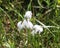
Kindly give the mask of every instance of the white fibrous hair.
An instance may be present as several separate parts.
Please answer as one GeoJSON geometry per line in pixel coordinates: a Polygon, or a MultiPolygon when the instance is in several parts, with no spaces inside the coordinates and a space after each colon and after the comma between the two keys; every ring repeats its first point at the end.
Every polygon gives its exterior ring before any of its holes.
{"type": "Polygon", "coordinates": [[[24,18],[29,19],[31,19],[32,15],[32,12],[31,11],[27,11],[24,16],[24,18]]]}
{"type": "Polygon", "coordinates": [[[43,32],[43,27],[39,25],[34,25],[33,27],[33,31],[31,32],[32,34],[33,35],[37,33],[41,34],[39,33],[43,32]]]}
{"type": "Polygon", "coordinates": [[[27,28],[33,29],[33,26],[32,21],[31,23],[28,19],[27,24],[28,22],[27,28]]]}
{"type": "Polygon", "coordinates": [[[33,24],[28,20],[24,20],[22,24],[23,24],[24,28],[32,29],[33,28],[33,24]]]}
{"type": "Polygon", "coordinates": [[[22,28],[23,30],[22,21],[19,21],[17,24],[18,30],[19,32],[22,28]]]}
{"type": "Polygon", "coordinates": [[[24,28],[31,29],[33,28],[33,24],[28,20],[24,19],[23,22],[21,21],[17,23],[18,30],[20,30],[24,28]]]}

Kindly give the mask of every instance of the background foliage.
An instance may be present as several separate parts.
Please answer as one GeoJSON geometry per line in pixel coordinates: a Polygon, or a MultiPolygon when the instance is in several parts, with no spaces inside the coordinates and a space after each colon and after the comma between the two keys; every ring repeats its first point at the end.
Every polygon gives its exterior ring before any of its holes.
{"type": "Polygon", "coordinates": [[[60,0],[0,0],[0,48],[60,48],[60,0]],[[29,33],[24,31],[24,30],[20,32],[18,32],[17,27],[18,26],[16,26],[18,21],[23,20],[24,15],[26,11],[29,11],[27,10],[31,10],[33,14],[33,16],[31,20],[34,24],[37,24],[35,23],[40,24],[38,23],[34,20],[34,17],[46,25],[52,25],[57,27],[55,28],[50,28],[50,31],[49,31],[45,29],[44,30],[40,35],[35,35],[34,37],[29,34],[28,35],[30,36],[27,37],[26,35],[26,33],[29,33]],[[26,43],[27,41],[27,39],[28,37],[28,43],[26,43]]]}

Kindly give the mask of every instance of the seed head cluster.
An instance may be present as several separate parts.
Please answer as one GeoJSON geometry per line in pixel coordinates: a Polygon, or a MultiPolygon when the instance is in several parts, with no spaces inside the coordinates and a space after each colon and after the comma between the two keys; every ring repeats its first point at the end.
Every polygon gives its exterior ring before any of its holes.
{"type": "Polygon", "coordinates": [[[31,33],[33,35],[37,33],[39,33],[39,35],[42,31],[43,33],[43,27],[42,26],[37,24],[36,25],[32,25],[34,24],[29,20],[32,18],[32,12],[31,11],[27,11],[24,16],[24,20],[23,21],[19,21],[17,24],[18,30],[19,31],[25,28],[32,30],[31,33]]]}

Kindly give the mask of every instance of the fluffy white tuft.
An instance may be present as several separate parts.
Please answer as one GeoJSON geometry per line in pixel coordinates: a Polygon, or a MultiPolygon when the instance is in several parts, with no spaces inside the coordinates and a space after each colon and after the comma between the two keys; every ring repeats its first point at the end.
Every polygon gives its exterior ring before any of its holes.
{"type": "Polygon", "coordinates": [[[43,33],[43,27],[39,25],[34,25],[33,30],[31,34],[33,35],[37,33],[38,31],[39,35],[42,31],[43,33]]]}
{"type": "Polygon", "coordinates": [[[30,11],[28,11],[26,12],[24,17],[28,19],[31,19],[32,16],[32,12],[30,11]]]}
{"type": "Polygon", "coordinates": [[[19,32],[22,28],[23,30],[22,21],[19,21],[17,24],[18,30],[19,32]]]}

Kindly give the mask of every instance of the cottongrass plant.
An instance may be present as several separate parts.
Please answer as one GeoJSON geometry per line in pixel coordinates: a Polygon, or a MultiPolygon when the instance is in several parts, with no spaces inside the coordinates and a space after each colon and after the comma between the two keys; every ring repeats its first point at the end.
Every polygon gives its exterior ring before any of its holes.
{"type": "Polygon", "coordinates": [[[26,28],[31,30],[31,33],[34,37],[34,34],[40,33],[39,34],[42,32],[43,32],[43,28],[50,30],[47,28],[54,27],[56,26],[47,26],[43,24],[43,23],[36,19],[36,21],[40,23],[42,25],[35,24],[34,26],[33,24],[30,20],[32,17],[32,12],[31,11],[27,11],[24,16],[24,20],[23,21],[19,21],[17,24],[18,29],[19,31],[23,29],[27,29],[26,28]]]}
{"type": "Polygon", "coordinates": [[[60,1],[59,3],[60,0],[27,0],[29,1],[25,0],[18,0],[20,1],[16,0],[10,0],[12,1],[8,0],[4,1],[5,0],[0,0],[0,5],[1,3],[0,8],[0,48],[60,48],[60,22],[59,24],[60,18],[60,13],[59,15],[60,11],[60,1]],[[30,11],[25,12],[27,10],[32,10],[33,12],[33,14],[35,14],[37,18],[37,20],[33,15],[33,19],[32,16],[32,12],[30,11]],[[35,25],[41,26],[38,28],[39,27],[35,28],[36,26],[35,25]],[[21,15],[24,14],[24,11],[25,13],[24,17],[21,15]],[[50,25],[55,25],[53,26],[48,26],[50,25]],[[19,21],[18,24],[17,22],[18,20],[19,21]],[[16,22],[17,24],[17,27],[16,26],[16,22]],[[54,33],[55,37],[53,35],[54,33]],[[18,26],[18,31],[17,29],[18,26]],[[32,17],[32,21],[31,19],[32,17]],[[43,22],[41,22],[42,20],[43,22]],[[44,24],[42,23],[44,22],[44,24]],[[44,30],[41,30],[42,29],[44,30]]]}
{"type": "MultiPolygon", "coordinates": [[[[18,31],[24,35],[26,39],[24,42],[24,47],[26,47],[32,45],[32,43],[34,47],[36,44],[36,47],[39,47],[40,45],[40,43],[36,42],[35,38],[38,36],[41,37],[41,33],[45,30],[43,29],[47,29],[55,38],[55,35],[51,32],[49,28],[56,27],[54,26],[47,26],[35,18],[35,19],[39,24],[40,22],[40,25],[36,24],[33,24],[30,20],[32,17],[32,12],[31,11],[27,11],[24,16],[24,20],[22,21],[20,21],[17,23],[18,31]],[[23,29],[24,32],[22,32],[23,29]],[[37,34],[38,34],[38,35],[37,36],[37,34]],[[30,43],[30,44],[29,45],[29,43],[30,43]],[[33,43],[34,43],[35,44],[33,44],[33,43]]],[[[37,40],[38,40],[38,39],[37,38],[37,40]]]]}

